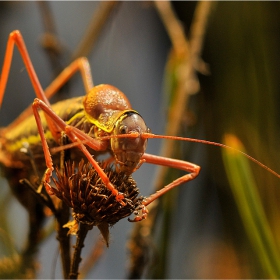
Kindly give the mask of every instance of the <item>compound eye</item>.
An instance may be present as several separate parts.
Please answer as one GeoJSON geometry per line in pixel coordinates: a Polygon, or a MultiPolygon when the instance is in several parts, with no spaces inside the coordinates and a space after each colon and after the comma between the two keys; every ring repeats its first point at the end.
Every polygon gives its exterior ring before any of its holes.
{"type": "Polygon", "coordinates": [[[147,131],[145,132],[149,133],[152,133],[151,129],[147,127],[147,131]]]}
{"type": "Polygon", "coordinates": [[[128,132],[128,127],[125,125],[121,125],[119,129],[119,133],[122,134],[127,134],[128,132]]]}

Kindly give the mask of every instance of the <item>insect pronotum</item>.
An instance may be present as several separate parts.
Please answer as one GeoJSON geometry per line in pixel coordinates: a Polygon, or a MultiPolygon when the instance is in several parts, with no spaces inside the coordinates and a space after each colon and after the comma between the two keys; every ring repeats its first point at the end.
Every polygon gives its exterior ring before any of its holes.
{"type": "MultiPolygon", "coordinates": [[[[89,64],[86,58],[80,58],[71,63],[51,84],[44,92],[35,72],[20,31],[16,30],[11,33],[9,37],[1,75],[0,88],[0,105],[3,98],[13,54],[14,44],[18,47],[30,78],[37,97],[30,108],[26,109],[14,122],[0,131],[0,161],[4,166],[14,168],[22,168],[30,163],[30,154],[40,174],[44,174],[44,185],[49,194],[53,194],[53,190],[50,184],[53,169],[53,162],[57,159],[49,153],[51,148],[59,147],[61,135],[65,134],[71,142],[67,148],[78,148],[79,152],[72,153],[76,158],[85,157],[95,169],[106,186],[112,193],[120,204],[125,205],[123,193],[118,192],[96,160],[91,156],[109,151],[115,164],[117,171],[121,171],[127,174],[131,174],[145,162],[180,169],[188,173],[170,183],[144,200],[141,206],[142,214],[135,217],[133,221],[139,221],[146,218],[148,212],[146,206],[159,197],[175,187],[191,180],[198,176],[200,169],[198,165],[182,160],[163,157],[145,153],[148,138],[161,138],[185,141],[190,141],[219,146],[225,148],[235,150],[234,148],[218,143],[196,139],[152,134],[139,113],[132,109],[127,97],[119,90],[113,86],[104,84],[93,86],[89,64]],[[86,91],[86,95],[65,100],[51,105],[48,99],[60,89],[71,77],[76,71],[80,71],[86,91]],[[27,143],[29,154],[23,153],[22,149],[27,143]]],[[[280,175],[250,156],[242,152],[238,151],[248,158],[275,175],[280,178],[280,175]]]]}

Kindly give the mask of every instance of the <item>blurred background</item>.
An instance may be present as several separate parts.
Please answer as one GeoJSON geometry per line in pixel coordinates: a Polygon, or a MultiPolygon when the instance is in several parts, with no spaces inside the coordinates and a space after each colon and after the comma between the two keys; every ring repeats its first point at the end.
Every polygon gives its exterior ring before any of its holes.
{"type": "MultiPolygon", "coordinates": [[[[159,13],[160,7],[151,2],[123,2],[116,3],[87,57],[90,62],[94,84],[106,83],[114,85],[124,92],[133,106],[143,117],[154,134],[169,134],[173,127],[178,128],[174,133],[181,136],[220,142],[242,149],[237,139],[241,141],[248,153],[276,171],[280,170],[277,161],[279,157],[279,88],[278,67],[280,63],[279,49],[280,7],[278,2],[210,2],[209,6],[199,2],[173,2],[171,7],[185,34],[184,41],[176,48],[177,37],[171,38],[168,31],[173,18],[164,23],[159,13]],[[201,49],[193,44],[195,37],[199,33],[202,38],[201,49]],[[195,29],[195,24],[204,20],[199,29],[195,29]],[[174,121],[174,111],[181,113],[174,121]],[[180,111],[175,104],[182,104],[180,111]]],[[[171,191],[152,207],[148,220],[135,225],[124,219],[118,222],[110,231],[110,246],[104,252],[86,278],[112,279],[123,278],[280,278],[279,239],[279,179],[262,168],[235,155],[224,153],[222,148],[187,142],[173,142],[167,151],[165,141],[149,140],[147,153],[163,154],[198,164],[202,169],[200,175],[194,180],[171,191]]],[[[46,7],[38,2],[0,2],[0,64],[2,66],[8,34],[18,28],[23,36],[33,64],[43,88],[49,85],[60,69],[68,65],[92,20],[97,16],[100,2],[48,2],[46,7]],[[42,44],[45,32],[44,17],[47,8],[51,10],[53,26],[60,44],[59,64],[54,67],[42,44]]],[[[27,213],[11,195],[4,177],[2,177],[0,193],[1,213],[0,253],[2,258],[22,249],[27,234],[27,213]]],[[[0,114],[0,126],[6,126],[33,101],[35,95],[18,51],[15,50],[7,88],[0,114]]],[[[62,278],[57,241],[54,233],[42,242],[38,255],[38,278],[62,278]]],[[[160,186],[184,174],[173,170],[159,170],[156,166],[145,164],[133,175],[143,195],[147,196],[160,186]]],[[[54,100],[85,94],[80,78],[77,74],[71,81],[68,90],[58,95],[54,100]]],[[[86,258],[100,233],[95,227],[87,236],[82,258],[86,258]]]]}

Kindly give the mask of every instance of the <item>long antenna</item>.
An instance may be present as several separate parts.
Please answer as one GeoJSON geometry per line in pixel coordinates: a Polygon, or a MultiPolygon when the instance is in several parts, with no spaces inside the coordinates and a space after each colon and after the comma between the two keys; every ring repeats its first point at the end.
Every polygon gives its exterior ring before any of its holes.
{"type": "Polygon", "coordinates": [[[155,135],[157,134],[147,133],[143,133],[142,132],[141,137],[145,138],[149,138],[168,139],[184,141],[200,143],[210,145],[216,146],[232,150],[233,151],[237,152],[243,155],[258,165],[274,175],[279,178],[280,178],[280,174],[279,174],[267,166],[251,156],[246,153],[242,151],[227,145],[215,142],[204,140],[199,139],[175,136],[155,135]]]}
{"type": "MultiPolygon", "coordinates": [[[[280,178],[280,174],[276,172],[267,166],[251,156],[244,152],[240,150],[227,145],[216,142],[205,140],[193,138],[174,136],[159,135],[150,133],[145,133],[132,132],[134,133],[115,135],[110,135],[97,138],[100,140],[108,140],[112,138],[136,138],[140,136],[141,138],[150,139],[165,139],[176,140],[192,142],[205,144],[215,146],[222,147],[241,154],[258,165],[274,175],[279,178],[280,178]]],[[[75,143],[72,143],[57,147],[51,149],[51,152],[54,153],[71,148],[73,148],[81,144],[81,143],[86,144],[91,141],[89,139],[85,139],[75,143]]]]}

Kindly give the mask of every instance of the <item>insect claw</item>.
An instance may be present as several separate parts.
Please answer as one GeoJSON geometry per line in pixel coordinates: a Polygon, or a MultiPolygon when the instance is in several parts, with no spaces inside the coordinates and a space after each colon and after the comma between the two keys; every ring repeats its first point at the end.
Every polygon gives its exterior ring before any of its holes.
{"type": "Polygon", "coordinates": [[[50,182],[50,178],[52,175],[53,168],[51,167],[49,167],[45,172],[44,177],[42,181],[44,185],[46,190],[49,195],[53,195],[54,194],[53,189],[49,183],[50,182]]]}
{"type": "Polygon", "coordinates": [[[139,216],[135,216],[135,218],[133,219],[128,218],[128,221],[131,222],[139,222],[147,218],[147,214],[145,215],[139,216]]]}
{"type": "MultiPolygon", "coordinates": [[[[138,215],[133,219],[128,218],[128,221],[131,222],[138,222],[143,220],[147,218],[148,212],[149,212],[145,205],[142,204],[139,208],[140,211],[141,209],[142,215],[140,216],[138,215]]],[[[137,212],[138,214],[138,211],[137,212]]]]}
{"type": "Polygon", "coordinates": [[[45,187],[46,190],[49,195],[54,195],[53,188],[46,182],[44,183],[45,187]]]}
{"type": "Polygon", "coordinates": [[[123,201],[125,197],[124,196],[121,192],[118,192],[116,196],[115,194],[116,201],[120,202],[122,205],[122,206],[126,206],[127,203],[123,201]]]}
{"type": "Polygon", "coordinates": [[[51,167],[52,168],[47,168],[47,169],[44,175],[45,179],[44,177],[44,182],[49,183],[50,182],[50,178],[52,175],[53,168],[51,167]]]}
{"type": "Polygon", "coordinates": [[[121,200],[120,203],[123,205],[121,206],[126,206],[128,204],[126,203],[125,202],[121,200]]]}
{"type": "Polygon", "coordinates": [[[137,222],[142,220],[143,219],[139,216],[137,216],[133,219],[128,218],[128,221],[131,222],[137,222]]]}

